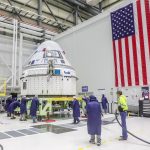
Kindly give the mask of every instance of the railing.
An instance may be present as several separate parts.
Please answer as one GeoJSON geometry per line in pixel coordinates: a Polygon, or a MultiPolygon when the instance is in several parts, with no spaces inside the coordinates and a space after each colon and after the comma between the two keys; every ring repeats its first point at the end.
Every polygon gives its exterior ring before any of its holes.
{"type": "Polygon", "coordinates": [[[139,102],[139,116],[150,117],[150,100],[142,100],[140,101],[139,102]]]}

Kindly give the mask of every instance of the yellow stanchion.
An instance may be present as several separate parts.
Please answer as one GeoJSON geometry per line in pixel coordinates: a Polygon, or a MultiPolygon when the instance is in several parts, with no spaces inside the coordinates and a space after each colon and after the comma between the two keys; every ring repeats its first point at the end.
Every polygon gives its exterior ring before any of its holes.
{"type": "Polygon", "coordinates": [[[0,95],[1,97],[6,96],[6,80],[2,80],[2,84],[0,84],[0,88],[2,88],[1,92],[0,90],[0,95]]]}

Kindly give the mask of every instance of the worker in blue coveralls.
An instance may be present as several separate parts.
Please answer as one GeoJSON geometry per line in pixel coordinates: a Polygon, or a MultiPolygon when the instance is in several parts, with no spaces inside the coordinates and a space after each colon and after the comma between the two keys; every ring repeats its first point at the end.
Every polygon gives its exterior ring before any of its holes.
{"type": "Polygon", "coordinates": [[[78,101],[75,95],[73,98],[72,108],[73,110],[73,115],[74,121],[73,119],[73,124],[77,124],[81,121],[79,120],[80,114],[80,106],[78,101]]]}
{"type": "Polygon", "coordinates": [[[117,104],[118,102],[118,109],[120,113],[121,118],[122,130],[122,137],[121,135],[119,140],[127,140],[128,137],[127,132],[126,119],[128,107],[127,102],[127,100],[126,95],[125,97],[122,93],[122,91],[117,91],[117,95],[118,99],[117,104]]]}
{"type": "Polygon", "coordinates": [[[85,117],[87,117],[87,113],[86,110],[87,104],[88,104],[90,100],[89,97],[84,96],[82,99],[85,103],[84,109],[83,107],[85,117]]]}
{"type": "Polygon", "coordinates": [[[101,108],[100,104],[95,96],[92,95],[88,98],[90,98],[90,100],[88,104],[87,105],[87,119],[88,117],[87,122],[88,134],[92,135],[91,136],[91,138],[89,142],[93,144],[95,144],[95,135],[97,135],[97,146],[100,146],[101,144],[101,114],[102,116],[101,108]]]}
{"type": "Polygon", "coordinates": [[[12,102],[12,96],[9,96],[6,101],[5,109],[7,112],[7,117],[11,117],[11,115],[9,111],[9,107],[12,102]]]}
{"type": "Polygon", "coordinates": [[[102,107],[104,111],[105,115],[107,112],[107,106],[108,102],[107,99],[103,93],[102,96],[102,100],[101,98],[102,107]]]}
{"type": "Polygon", "coordinates": [[[83,99],[86,104],[86,106],[84,107],[86,107],[90,100],[89,97],[84,97],[83,96],[82,101],[83,99]]]}
{"type": "Polygon", "coordinates": [[[22,96],[20,107],[20,121],[26,121],[27,109],[27,103],[29,99],[26,98],[26,96],[22,96]]]}
{"type": "Polygon", "coordinates": [[[38,122],[36,121],[37,119],[37,113],[39,106],[39,101],[37,97],[34,97],[31,102],[30,113],[31,116],[33,120],[33,124],[34,123],[38,122]]]}
{"type": "Polygon", "coordinates": [[[9,106],[9,111],[11,115],[12,113],[11,119],[15,119],[15,109],[18,107],[20,107],[20,102],[16,100],[12,102],[9,106]]]}

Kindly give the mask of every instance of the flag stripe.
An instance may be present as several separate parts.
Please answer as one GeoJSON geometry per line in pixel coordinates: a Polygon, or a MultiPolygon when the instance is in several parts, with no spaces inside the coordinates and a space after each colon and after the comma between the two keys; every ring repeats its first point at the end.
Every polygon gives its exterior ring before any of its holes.
{"type": "Polygon", "coordinates": [[[134,15],[135,29],[135,35],[136,43],[137,57],[138,72],[139,76],[139,85],[143,85],[143,79],[142,70],[142,66],[141,61],[142,63],[141,58],[141,53],[140,49],[141,51],[140,44],[140,39],[139,32],[138,28],[139,30],[138,21],[138,16],[137,7],[137,3],[135,2],[133,6],[134,8],[134,15]]]}
{"type": "Polygon", "coordinates": [[[127,65],[126,58],[126,53],[125,42],[125,38],[123,38],[121,39],[122,49],[123,63],[123,67],[124,71],[123,69],[124,75],[125,86],[128,86],[128,80],[127,71],[127,67],[126,63],[127,65]]]}
{"type": "Polygon", "coordinates": [[[121,80],[120,69],[120,65],[119,61],[120,63],[119,59],[119,55],[118,44],[118,40],[115,40],[116,54],[117,67],[118,81],[118,87],[122,86],[121,85],[121,80]]]}
{"type": "Polygon", "coordinates": [[[147,30],[148,34],[148,38],[149,52],[149,58],[150,56],[150,7],[149,0],[145,0],[145,6],[146,16],[147,30]]]}
{"type": "Polygon", "coordinates": [[[125,86],[124,75],[124,70],[123,61],[122,50],[122,46],[121,39],[119,39],[118,42],[118,46],[119,58],[120,68],[121,82],[121,86],[124,87],[125,86]]]}
{"type": "Polygon", "coordinates": [[[148,34],[146,16],[146,11],[145,7],[146,1],[144,0],[145,1],[141,1],[142,14],[143,18],[142,16],[143,23],[143,27],[144,37],[145,51],[146,64],[147,74],[147,79],[148,81],[147,82],[149,83],[150,76],[149,71],[150,73],[150,68],[149,66],[148,68],[150,59],[149,54],[149,41],[148,34]]]}
{"type": "Polygon", "coordinates": [[[133,53],[133,49],[132,36],[130,36],[128,37],[129,47],[129,53],[130,61],[131,65],[130,63],[131,67],[131,76],[132,82],[132,86],[135,85],[135,80],[134,67],[134,60],[133,53]]]}
{"type": "Polygon", "coordinates": [[[144,41],[143,30],[142,19],[141,4],[140,0],[137,1],[137,5],[138,19],[139,33],[140,43],[141,57],[142,69],[143,83],[143,85],[147,85],[147,72],[146,67],[145,52],[144,41]]]}
{"type": "Polygon", "coordinates": [[[131,86],[132,85],[131,76],[131,68],[130,63],[129,50],[129,44],[128,37],[126,37],[125,39],[125,43],[126,57],[126,62],[127,72],[128,82],[128,86],[131,86]]]}
{"type": "Polygon", "coordinates": [[[133,49],[133,58],[134,62],[133,60],[134,64],[134,73],[135,81],[135,85],[139,85],[139,73],[138,64],[137,51],[136,38],[134,34],[132,37],[132,41],[133,45],[132,43],[133,49]]]}
{"type": "Polygon", "coordinates": [[[114,58],[115,72],[115,86],[118,87],[118,79],[117,66],[117,60],[116,56],[117,58],[116,54],[116,50],[115,41],[113,41],[113,48],[114,58]]]}

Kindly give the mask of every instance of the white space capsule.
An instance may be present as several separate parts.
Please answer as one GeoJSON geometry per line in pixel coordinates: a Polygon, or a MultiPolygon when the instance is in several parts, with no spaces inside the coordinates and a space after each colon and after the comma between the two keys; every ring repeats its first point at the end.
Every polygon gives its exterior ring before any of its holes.
{"type": "Polygon", "coordinates": [[[56,42],[52,41],[46,41],[42,43],[31,57],[29,61],[27,67],[26,65],[21,78],[21,95],[32,95],[59,96],[69,96],[76,95],[76,79],[77,79],[75,70],[73,69],[71,65],[66,58],[63,50],[62,49],[56,42]]]}

